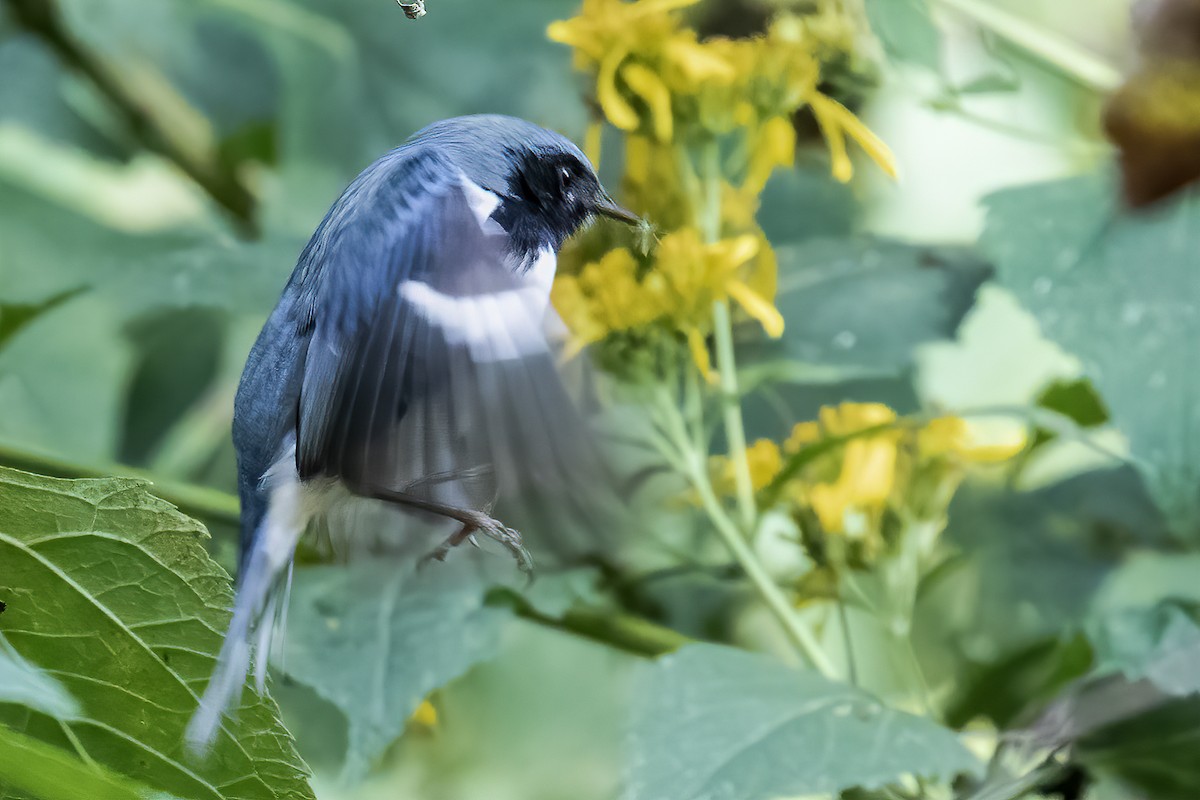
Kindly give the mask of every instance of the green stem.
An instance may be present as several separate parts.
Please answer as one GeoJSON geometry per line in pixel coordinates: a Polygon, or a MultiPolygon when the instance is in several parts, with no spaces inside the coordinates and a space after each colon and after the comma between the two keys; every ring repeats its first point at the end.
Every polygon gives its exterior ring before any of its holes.
{"type": "MultiPolygon", "coordinates": [[[[752,478],[746,455],[746,440],[740,402],[736,364],[733,347],[731,311],[727,300],[717,300],[713,306],[713,328],[722,408],[728,451],[734,467],[737,503],[741,525],[745,536],[750,536],[755,528],[757,515],[752,478]]],[[[700,219],[704,240],[710,244],[719,241],[721,233],[720,226],[721,196],[720,150],[716,140],[704,144],[702,171],[704,185],[704,206],[700,219]]]]}
{"type": "Polygon", "coordinates": [[[714,494],[707,477],[702,471],[696,471],[690,476],[705,509],[722,541],[746,574],[770,610],[781,624],[788,637],[807,660],[820,672],[828,678],[837,678],[836,670],[813,635],[798,619],[793,608],[760,561],[714,494]]]}
{"type": "Polygon", "coordinates": [[[724,545],[744,572],[797,649],[818,671],[830,678],[836,677],[836,671],[813,635],[798,619],[792,606],[767,571],[717,497],[709,479],[704,453],[692,448],[685,422],[679,410],[665,393],[660,393],[658,406],[667,440],[660,444],[671,448],[663,454],[689,481],[698,494],[705,512],[724,545]]]}
{"type": "Polygon", "coordinates": [[[1100,93],[1109,93],[1121,83],[1121,75],[1116,69],[1066,37],[1029,22],[1010,12],[982,0],[935,0],[944,7],[956,11],[986,29],[1051,66],[1084,87],[1100,93]]]}
{"type": "Polygon", "coordinates": [[[123,119],[130,133],[144,146],[174,163],[226,211],[243,234],[257,235],[257,199],[235,168],[222,159],[208,122],[162,76],[135,73],[91,50],[68,30],[58,10],[57,3],[50,0],[7,0],[7,7],[15,23],[41,39],[62,62],[88,80],[123,119]]]}
{"type": "Polygon", "coordinates": [[[650,621],[606,608],[578,606],[568,609],[560,618],[542,613],[518,593],[510,589],[494,589],[487,597],[487,605],[508,607],[518,617],[541,626],[582,637],[638,656],[653,658],[666,654],[695,641],[683,634],[650,621]]]}
{"type": "Polygon", "coordinates": [[[729,455],[734,465],[737,502],[742,527],[747,537],[753,532],[756,524],[757,512],[752,478],[746,452],[747,446],[741,409],[732,339],[732,329],[730,309],[727,301],[719,300],[714,303],[713,318],[717,365],[719,374],[722,407],[729,455]]]}

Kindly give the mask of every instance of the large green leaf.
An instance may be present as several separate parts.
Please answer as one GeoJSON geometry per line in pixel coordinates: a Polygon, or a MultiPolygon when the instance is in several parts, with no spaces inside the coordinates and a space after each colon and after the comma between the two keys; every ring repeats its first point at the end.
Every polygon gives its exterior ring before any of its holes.
{"type": "Polygon", "coordinates": [[[9,703],[23,706],[60,719],[70,718],[78,714],[78,704],[56,680],[26,660],[10,646],[0,633],[0,703],[9,703]]]}
{"type": "Polygon", "coordinates": [[[951,731],[927,720],[890,709],[858,690],[741,650],[711,645],[693,645],[662,658],[645,670],[636,689],[625,800],[750,800],[833,792],[856,786],[877,788],[909,775],[949,778],[980,766],[951,731]]]}
{"type": "Polygon", "coordinates": [[[1200,692],[1200,627],[1195,606],[1190,608],[1176,602],[1165,602],[1151,608],[1122,610],[1092,622],[1088,631],[1096,654],[1095,671],[1101,674],[1119,672],[1131,680],[1147,679],[1169,694],[1184,695],[1200,692]]]}
{"type": "Polygon", "coordinates": [[[1075,757],[1093,771],[1139,789],[1133,796],[1165,800],[1195,800],[1200,783],[1200,760],[1195,756],[1200,750],[1200,697],[1193,697],[1165,705],[1133,718],[1105,728],[1085,738],[1076,745],[1075,757]]]}
{"type": "Polygon", "coordinates": [[[469,568],[464,552],[456,552],[443,564],[433,564],[416,572],[387,561],[341,566],[312,567],[298,570],[293,588],[285,651],[281,664],[290,677],[309,686],[344,713],[349,724],[345,771],[347,777],[358,778],[404,730],[409,717],[428,694],[458,677],[475,664],[495,655],[507,611],[483,606],[483,586],[469,568]]]}
{"type": "Polygon", "coordinates": [[[1111,176],[1099,175],[1004,191],[987,199],[988,217],[982,245],[995,264],[999,278],[1037,318],[1046,336],[1081,358],[1086,374],[1099,390],[1115,424],[1129,437],[1130,449],[1149,488],[1177,534],[1195,541],[1200,529],[1200,404],[1195,365],[1196,342],[1200,341],[1200,277],[1196,270],[1196,254],[1200,249],[1200,203],[1192,193],[1149,213],[1134,215],[1116,213],[1117,190],[1111,176]]]}
{"type": "Polygon", "coordinates": [[[973,306],[977,288],[991,274],[988,266],[964,249],[919,247],[892,241],[862,238],[812,240],[778,248],[779,284],[776,304],[788,322],[782,339],[763,348],[770,355],[782,355],[800,362],[896,375],[910,367],[914,347],[928,341],[952,337],[966,312],[973,306]]]}
{"type": "Polygon", "coordinates": [[[940,69],[940,37],[925,0],[866,0],[866,9],[872,30],[880,40],[888,56],[896,61],[909,62],[936,71],[940,69]]]}
{"type": "Polygon", "coordinates": [[[182,734],[213,668],[232,600],[227,576],[203,551],[204,528],[146,492],[145,483],[127,479],[64,481],[4,469],[0,473],[0,598],[7,605],[0,617],[0,630],[21,656],[56,677],[79,703],[80,713],[66,722],[18,706],[0,706],[0,722],[47,744],[80,753],[118,774],[132,776],[154,789],[192,800],[263,800],[312,798],[304,768],[271,700],[248,692],[235,720],[226,723],[208,757],[200,760],[186,752],[182,734]]]}
{"type": "Polygon", "coordinates": [[[93,764],[87,764],[79,758],[59,748],[0,725],[0,800],[27,800],[30,796],[42,800],[173,800],[168,794],[154,791],[93,764]]]}

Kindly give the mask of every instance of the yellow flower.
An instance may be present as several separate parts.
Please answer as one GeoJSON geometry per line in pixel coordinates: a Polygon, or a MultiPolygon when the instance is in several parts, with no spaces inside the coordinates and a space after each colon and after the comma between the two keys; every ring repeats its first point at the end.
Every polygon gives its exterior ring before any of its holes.
{"type": "Polygon", "coordinates": [[[824,135],[831,154],[832,172],[835,179],[843,183],[848,182],[853,176],[853,165],[847,152],[846,141],[847,135],[862,147],[869,157],[893,179],[899,176],[894,156],[887,145],[872,132],[851,112],[836,100],[819,93],[814,93],[810,100],[812,110],[824,135]]]}
{"type": "MultiPolygon", "coordinates": [[[[898,431],[890,430],[848,441],[842,450],[840,467],[834,480],[819,482],[809,488],[809,498],[825,532],[834,533],[862,534],[856,527],[862,518],[877,515],[886,505],[895,485],[898,450],[898,431]]],[[[819,414],[820,430],[824,437],[845,437],[897,421],[895,413],[888,406],[872,403],[867,404],[845,403],[836,407],[823,407],[819,414]]],[[[794,430],[793,438],[797,437],[799,430],[794,430]]],[[[811,429],[805,429],[805,433],[811,435],[811,429]]]]}
{"type": "Polygon", "coordinates": [[[656,290],[655,281],[643,282],[637,278],[637,261],[627,247],[609,250],[598,262],[589,263],[576,275],[562,275],[554,282],[551,292],[552,303],[573,334],[576,349],[601,340],[611,333],[648,325],[663,315],[665,309],[662,290],[656,290]]]}
{"type": "Polygon", "coordinates": [[[983,443],[978,441],[968,423],[960,417],[947,416],[933,419],[918,432],[918,457],[922,462],[945,458],[950,458],[970,463],[998,463],[1009,459],[1020,453],[1027,446],[1023,432],[1012,441],[983,443]]]}
{"type": "Polygon", "coordinates": [[[772,173],[779,167],[791,168],[794,164],[796,144],[795,130],[789,117],[776,116],[767,120],[751,138],[751,153],[742,188],[755,195],[761,194],[772,173]]]}
{"type": "MultiPolygon", "coordinates": [[[[759,491],[768,486],[783,466],[782,454],[777,444],[769,439],[759,439],[744,451],[754,491],[759,491]]],[[[736,492],[736,467],[732,458],[728,456],[715,456],[709,459],[710,474],[714,489],[719,494],[729,496],[736,492]]]]}
{"type": "Polygon", "coordinates": [[[436,709],[430,701],[426,698],[418,707],[409,719],[413,722],[428,728],[432,728],[436,726],[438,721],[438,714],[436,709]]]}

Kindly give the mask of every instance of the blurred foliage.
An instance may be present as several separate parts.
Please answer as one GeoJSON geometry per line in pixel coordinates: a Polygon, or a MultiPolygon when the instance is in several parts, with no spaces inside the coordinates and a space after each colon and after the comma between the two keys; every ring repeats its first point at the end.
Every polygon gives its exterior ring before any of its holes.
{"type": "Polygon", "coordinates": [[[1200,503],[1200,410],[1191,381],[1197,326],[1195,155],[1193,2],[1158,2],[1132,35],[1104,51],[1114,64],[1142,54],[1104,116],[1120,160],[1101,141],[1100,91],[1121,82],[1089,49],[1100,25],[1127,31],[1127,19],[1092,6],[979,0],[530,0],[502,5],[434,0],[417,24],[384,0],[2,0],[0,10],[0,465],[0,487],[0,798],[435,798],[726,798],[1188,800],[1197,796],[1200,503]],[[435,119],[476,112],[512,113],[568,133],[598,159],[602,179],[656,228],[643,242],[598,224],[569,245],[554,296],[575,340],[601,367],[599,428],[617,432],[642,524],[613,557],[519,586],[487,550],[415,573],[371,552],[345,566],[314,547],[296,571],[285,649],[272,668],[271,699],[250,692],[208,759],[184,751],[181,735],[227,622],[235,533],[230,401],[246,353],[312,229],[343,186],[372,159],[435,119]],[[878,232],[881,206],[928,201],[906,187],[932,179],[952,195],[961,159],[929,149],[915,120],[928,119],[983,149],[967,162],[991,178],[981,230],[878,232]],[[1042,149],[1032,158],[987,149],[998,137],[1042,149]],[[1001,286],[1024,310],[1000,312],[981,299],[1001,286]],[[1053,167],[1026,168],[1049,152],[1063,154],[1053,167]]]}

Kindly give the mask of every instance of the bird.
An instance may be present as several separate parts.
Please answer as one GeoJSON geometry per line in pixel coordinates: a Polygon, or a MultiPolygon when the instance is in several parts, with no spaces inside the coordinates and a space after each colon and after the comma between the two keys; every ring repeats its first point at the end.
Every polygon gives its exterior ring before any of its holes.
{"type": "Polygon", "coordinates": [[[209,682],[184,735],[193,752],[207,752],[229,710],[238,704],[253,661],[257,690],[262,693],[275,621],[285,606],[295,550],[308,525],[345,499],[374,502],[451,522],[453,533],[428,556],[440,560],[456,545],[485,536],[507,547],[525,572],[533,566],[519,532],[490,516],[497,497],[525,492],[543,498],[567,495],[595,481],[605,467],[558,373],[549,296],[560,248],[571,235],[599,216],[636,226],[642,219],[611,199],[585,155],[568,138],[530,122],[501,115],[472,115],[435,122],[371,164],[343,191],[314,231],[247,359],[234,402],[233,430],[241,511],[239,570],[231,621],[209,682]]]}

